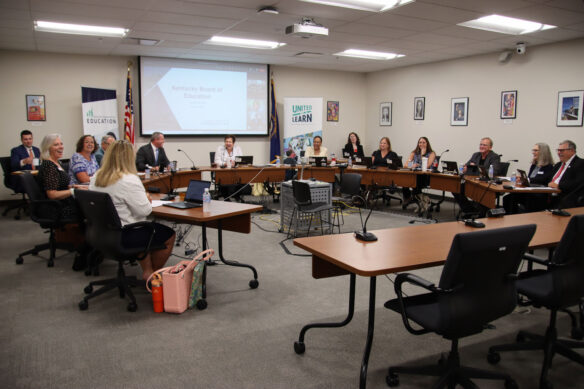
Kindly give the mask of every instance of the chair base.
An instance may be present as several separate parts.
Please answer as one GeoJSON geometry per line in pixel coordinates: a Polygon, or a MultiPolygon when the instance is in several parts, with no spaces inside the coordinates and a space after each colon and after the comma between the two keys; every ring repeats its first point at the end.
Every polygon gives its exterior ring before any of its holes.
{"type": "Polygon", "coordinates": [[[442,357],[438,364],[421,366],[407,366],[389,367],[386,379],[387,386],[394,387],[399,385],[398,373],[407,374],[441,377],[432,387],[433,389],[446,388],[453,388],[458,384],[465,388],[479,388],[471,379],[480,379],[503,380],[505,383],[505,389],[511,389],[518,388],[517,384],[508,374],[479,369],[460,365],[457,340],[453,340],[451,350],[447,358],[442,357]]]}
{"type": "Polygon", "coordinates": [[[49,258],[47,261],[47,267],[54,267],[54,261],[56,254],[56,249],[62,249],[70,251],[73,251],[73,247],[71,244],[63,243],[58,243],[55,238],[54,231],[52,228],[49,232],[50,236],[49,238],[49,242],[37,245],[36,244],[33,248],[19,254],[15,262],[19,265],[23,264],[24,260],[23,256],[30,255],[38,255],[38,253],[45,250],[49,250],[49,258]]]}
{"type": "Polygon", "coordinates": [[[137,309],[136,299],[130,288],[138,286],[145,287],[145,280],[139,280],[134,276],[126,276],[121,260],[118,264],[117,276],[114,278],[90,282],[83,290],[87,294],[79,304],[79,309],[84,310],[88,309],[88,301],[93,298],[103,294],[108,291],[117,288],[119,292],[120,298],[128,297],[130,301],[127,306],[127,310],[134,313],[137,309]],[[97,285],[102,287],[94,291],[93,288],[97,285]]]}
{"type": "Polygon", "coordinates": [[[23,194],[23,199],[16,201],[12,204],[8,205],[5,209],[2,214],[2,216],[7,216],[8,213],[13,210],[16,210],[16,215],[15,213],[14,218],[15,220],[19,220],[21,217],[21,212],[25,213],[23,214],[28,214],[28,204],[23,194]]]}
{"type": "Polygon", "coordinates": [[[544,336],[530,333],[525,331],[520,331],[517,336],[517,343],[493,346],[489,348],[489,352],[487,358],[490,364],[497,364],[500,360],[499,352],[512,351],[535,350],[544,350],[544,359],[540,377],[540,389],[546,389],[551,388],[552,384],[548,379],[548,372],[552,365],[552,359],[556,353],[584,366],[584,357],[573,350],[575,348],[584,348],[584,342],[564,339],[558,339],[557,332],[555,324],[557,311],[553,310],[551,316],[549,325],[544,336]]]}

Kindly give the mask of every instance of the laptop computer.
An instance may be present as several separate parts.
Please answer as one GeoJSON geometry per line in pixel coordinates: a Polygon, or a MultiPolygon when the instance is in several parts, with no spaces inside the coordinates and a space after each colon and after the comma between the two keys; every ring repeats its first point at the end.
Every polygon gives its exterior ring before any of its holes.
{"type": "Polygon", "coordinates": [[[458,172],[458,165],[456,161],[442,161],[442,171],[446,173],[453,173],[457,174],[458,172]]]}
{"type": "Polygon", "coordinates": [[[531,184],[525,170],[517,169],[517,171],[520,175],[520,180],[521,181],[516,184],[526,187],[545,187],[545,185],[541,184],[531,184]]]}
{"type": "Polygon", "coordinates": [[[253,163],[253,156],[236,156],[235,159],[235,166],[245,166],[252,165],[253,163]]]}
{"type": "Polygon", "coordinates": [[[319,157],[309,157],[309,163],[311,166],[318,167],[326,167],[327,165],[327,157],[321,156],[317,156],[319,157]]]}
{"type": "Polygon", "coordinates": [[[211,183],[210,181],[192,180],[189,183],[185,197],[185,201],[181,202],[165,203],[164,206],[166,206],[181,209],[187,209],[194,208],[202,206],[203,198],[204,193],[206,188],[210,188],[211,183]]]}
{"type": "Polygon", "coordinates": [[[372,157],[368,156],[369,157],[355,157],[354,164],[354,165],[358,165],[367,167],[368,168],[372,166],[372,157]]]}

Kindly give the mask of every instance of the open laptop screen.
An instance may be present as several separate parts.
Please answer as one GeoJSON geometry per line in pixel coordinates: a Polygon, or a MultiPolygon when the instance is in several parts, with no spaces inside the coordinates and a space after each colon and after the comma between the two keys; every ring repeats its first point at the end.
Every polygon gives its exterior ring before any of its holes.
{"type": "Polygon", "coordinates": [[[203,195],[206,188],[210,188],[211,183],[208,181],[194,180],[190,180],[185,197],[185,201],[190,202],[195,202],[202,203],[203,199],[203,195]]]}
{"type": "Polygon", "coordinates": [[[235,162],[236,166],[243,165],[252,165],[253,163],[253,156],[236,156],[235,158],[235,162]]]}
{"type": "Polygon", "coordinates": [[[312,166],[319,167],[326,167],[327,165],[327,157],[323,156],[318,156],[316,157],[309,157],[309,162],[312,166]]]}

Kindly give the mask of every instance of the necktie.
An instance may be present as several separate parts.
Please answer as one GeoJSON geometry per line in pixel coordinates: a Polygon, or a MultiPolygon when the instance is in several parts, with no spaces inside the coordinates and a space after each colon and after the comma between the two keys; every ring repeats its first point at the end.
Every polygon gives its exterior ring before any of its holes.
{"type": "Polygon", "coordinates": [[[552,182],[555,182],[558,177],[560,177],[560,176],[564,169],[565,165],[565,163],[562,163],[561,167],[558,171],[554,176],[552,182]]]}
{"type": "Polygon", "coordinates": [[[155,150],[155,166],[158,166],[158,160],[159,150],[157,147],[155,150]]]}
{"type": "Polygon", "coordinates": [[[34,161],[34,153],[33,155],[32,149],[28,149],[29,151],[29,157],[33,158],[33,162],[31,162],[31,169],[34,170],[35,170],[34,161]]]}

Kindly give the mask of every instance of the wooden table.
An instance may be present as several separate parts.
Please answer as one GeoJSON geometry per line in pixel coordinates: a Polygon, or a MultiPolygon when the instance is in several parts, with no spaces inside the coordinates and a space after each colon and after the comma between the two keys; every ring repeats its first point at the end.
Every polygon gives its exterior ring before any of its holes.
{"type": "Polygon", "coordinates": [[[205,170],[213,172],[215,176],[215,183],[218,185],[223,185],[244,184],[249,182],[253,183],[274,182],[280,182],[284,181],[286,171],[292,167],[281,166],[279,167],[272,166],[262,167],[249,166],[251,167],[221,168],[210,168],[205,170]]]}
{"type": "MultiPolygon", "coordinates": [[[[370,277],[367,339],[361,366],[360,388],[366,388],[367,368],[373,337],[375,316],[376,276],[440,265],[444,263],[449,251],[454,234],[473,231],[475,229],[465,226],[461,221],[435,224],[406,227],[373,231],[378,238],[376,242],[365,243],[356,240],[352,234],[330,235],[295,239],[293,244],[304,249],[312,254],[312,272],[314,279],[350,274],[349,312],[346,319],[337,323],[315,323],[304,326],[300,333],[299,339],[293,347],[299,355],[305,351],[304,336],[307,330],[313,328],[342,327],[350,322],[354,314],[355,281],[356,275],[370,277]],[[418,237],[424,237],[423,244],[416,244],[418,237]]],[[[537,230],[529,245],[530,249],[553,247],[559,242],[570,218],[552,215],[549,211],[506,216],[501,218],[481,219],[489,229],[529,224],[533,223],[537,225],[537,230]]],[[[584,214],[584,207],[568,209],[572,215],[584,214]]]]}
{"type": "Polygon", "coordinates": [[[360,168],[354,166],[345,168],[345,173],[356,173],[362,175],[361,183],[362,185],[371,186],[387,186],[394,185],[404,187],[416,188],[417,175],[425,173],[408,170],[390,170],[384,167],[379,167],[375,169],[360,168]]]}
{"type": "Polygon", "coordinates": [[[481,181],[477,178],[467,178],[465,181],[465,195],[474,201],[488,208],[496,208],[498,196],[507,193],[538,194],[545,194],[560,193],[561,191],[557,189],[543,187],[541,188],[535,187],[528,190],[522,189],[507,189],[503,188],[503,185],[490,182],[481,181]]]}
{"type": "Polygon", "coordinates": [[[173,189],[184,187],[187,187],[191,179],[201,180],[201,170],[181,170],[173,174],[169,173],[151,173],[151,179],[145,180],[143,175],[139,175],[145,188],[154,187],[158,188],[162,192],[167,192],[173,189]]]}
{"type": "MultiPolygon", "coordinates": [[[[152,211],[152,215],[158,218],[177,222],[202,226],[202,232],[203,250],[207,249],[206,228],[217,228],[218,238],[218,254],[221,261],[225,264],[230,266],[243,267],[249,268],[253,273],[254,278],[249,282],[249,286],[253,289],[257,288],[259,284],[256,270],[253,266],[235,261],[231,261],[224,258],[223,251],[223,246],[222,231],[225,230],[243,233],[251,233],[251,213],[262,210],[262,206],[220,201],[211,201],[210,212],[203,212],[203,208],[180,209],[164,206],[155,207],[152,211]]],[[[206,298],[206,265],[203,272],[203,298],[206,298]]],[[[153,196],[153,198],[159,199],[162,195],[153,196]]]]}

